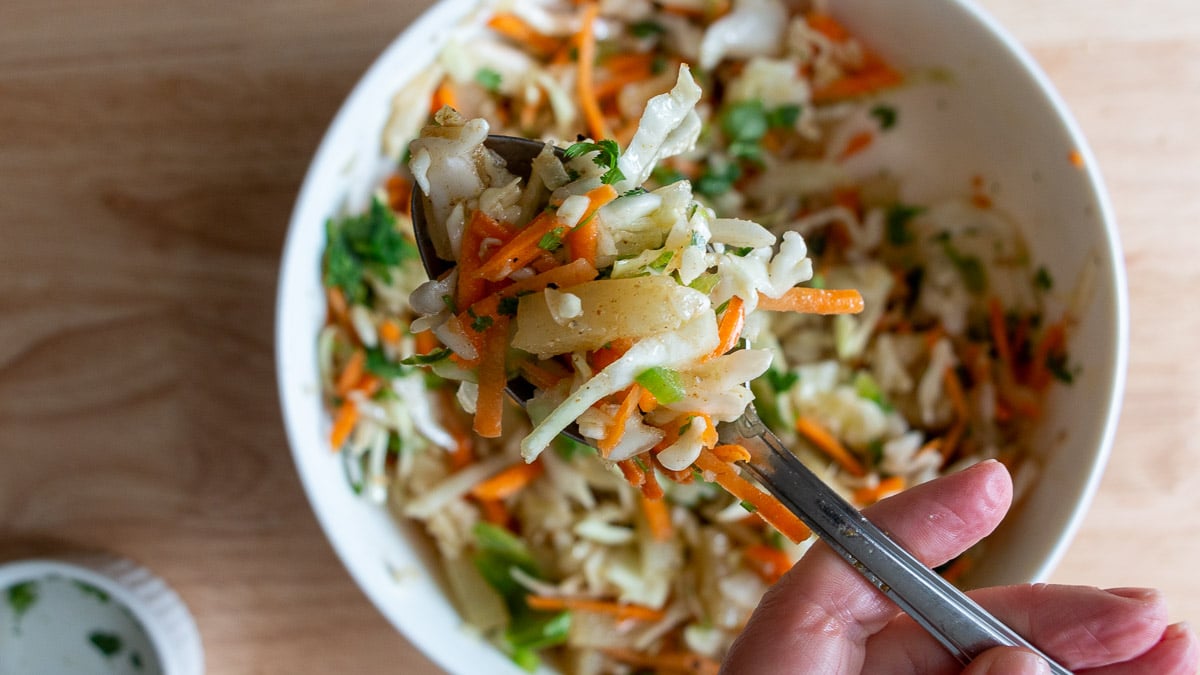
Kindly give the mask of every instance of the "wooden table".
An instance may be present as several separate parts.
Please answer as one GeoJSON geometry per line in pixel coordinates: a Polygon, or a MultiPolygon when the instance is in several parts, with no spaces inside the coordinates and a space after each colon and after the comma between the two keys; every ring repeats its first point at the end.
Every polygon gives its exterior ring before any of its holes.
{"type": "MultiPolygon", "coordinates": [[[[272,336],[275,271],[292,203],[311,154],[342,98],[379,50],[428,3],[372,0],[170,3],[129,0],[45,2],[7,0],[0,14],[0,247],[0,516],[0,557],[93,546],[131,556],[164,576],[186,599],[199,622],[211,673],[432,673],[438,671],[386,623],[351,582],[318,529],[298,483],[281,428],[273,375],[272,336]]],[[[1189,351],[1199,333],[1200,153],[1200,12],[1191,0],[1153,0],[1139,4],[1110,0],[987,0],[983,3],[1031,49],[1077,115],[1107,176],[1124,238],[1134,322],[1127,402],[1112,460],[1094,507],[1053,580],[1102,585],[1154,585],[1168,590],[1175,619],[1200,618],[1200,581],[1189,571],[1200,556],[1200,493],[1195,484],[1200,451],[1200,362],[1189,351]]]]}

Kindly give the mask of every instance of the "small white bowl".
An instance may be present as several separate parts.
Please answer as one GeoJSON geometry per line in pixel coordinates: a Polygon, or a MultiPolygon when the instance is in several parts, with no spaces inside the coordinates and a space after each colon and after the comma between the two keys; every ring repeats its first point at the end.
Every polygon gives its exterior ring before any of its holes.
{"type": "MultiPolygon", "coordinates": [[[[1073,387],[1057,386],[1049,396],[1046,418],[1033,451],[1044,460],[1040,478],[990,541],[988,554],[966,581],[977,586],[1045,579],[1065,551],[1095,491],[1113,439],[1123,387],[1127,355],[1127,299],[1117,231],[1095,161],[1073,119],[1043,73],[1017,43],[977,7],[962,0],[836,0],[833,11],[854,33],[918,81],[883,97],[897,106],[903,119],[858,166],[865,173],[883,164],[902,175],[903,197],[912,203],[969,192],[971,176],[983,176],[993,201],[1020,221],[1037,263],[1046,266],[1062,287],[1086,273],[1093,279],[1093,296],[1070,342],[1071,355],[1083,367],[1073,387]]],[[[434,558],[416,530],[349,491],[339,462],[327,445],[329,421],[320,401],[315,338],[325,316],[320,264],[325,219],[363,204],[381,175],[380,136],[395,91],[431,61],[453,26],[477,4],[471,0],[443,0],[415,22],[383,52],[354,89],[333,122],[313,160],[295,206],[279,278],[276,329],[277,370],[285,424],[298,470],[318,519],[349,572],[385,616],[442,667],[454,672],[521,672],[500,653],[467,630],[439,586],[434,558]]]]}
{"type": "Polygon", "coordinates": [[[53,559],[23,560],[0,565],[0,675],[116,674],[127,675],[202,675],[204,668],[202,644],[194,621],[179,596],[159,578],[131,561],[108,555],[85,555],[53,559]]]}

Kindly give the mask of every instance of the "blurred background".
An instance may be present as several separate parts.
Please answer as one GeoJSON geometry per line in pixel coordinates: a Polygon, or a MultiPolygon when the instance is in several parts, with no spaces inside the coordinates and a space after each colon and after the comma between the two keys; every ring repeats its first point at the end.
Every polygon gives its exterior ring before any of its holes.
{"type": "MultiPolygon", "coordinates": [[[[370,606],[331,552],[299,487],[282,429],[274,380],[273,335],[275,276],[290,210],[310,158],[339,104],[371,61],[429,2],[391,0],[154,2],[147,0],[5,1],[0,39],[0,423],[0,559],[79,548],[98,548],[132,557],[161,575],[180,592],[198,620],[211,673],[438,672],[370,606]]],[[[1193,472],[1200,463],[1200,366],[1192,351],[1200,333],[1200,200],[1196,183],[1200,170],[1200,8],[1190,0],[984,0],[980,2],[1029,49],[1065,98],[1091,143],[1109,186],[1123,237],[1132,305],[1131,356],[1125,408],[1109,468],[1087,519],[1051,581],[1109,586],[1149,585],[1167,589],[1174,620],[1200,620],[1200,580],[1188,572],[1200,554],[1200,495],[1193,472]]]]}

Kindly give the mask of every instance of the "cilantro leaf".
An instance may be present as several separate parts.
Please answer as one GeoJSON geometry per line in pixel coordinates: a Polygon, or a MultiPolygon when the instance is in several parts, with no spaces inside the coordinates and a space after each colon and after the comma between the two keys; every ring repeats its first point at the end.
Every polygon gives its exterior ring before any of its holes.
{"type": "Polygon", "coordinates": [[[397,228],[395,218],[390,208],[380,200],[375,199],[366,213],[341,219],[327,221],[323,280],[326,286],[341,288],[351,304],[365,304],[368,298],[369,288],[365,281],[365,273],[369,271],[385,279],[391,279],[390,270],[406,262],[420,259],[415,245],[403,236],[397,228]]]}
{"type": "Polygon", "coordinates": [[[920,207],[898,204],[891,207],[886,214],[886,231],[888,242],[899,247],[912,242],[915,238],[908,226],[912,218],[918,215],[924,210],[920,207]]]}
{"type": "Polygon", "coordinates": [[[368,371],[382,378],[388,379],[406,376],[411,371],[404,365],[390,361],[382,349],[376,348],[368,348],[366,351],[366,359],[365,366],[368,371]]]}
{"type": "Polygon", "coordinates": [[[895,126],[897,119],[897,112],[894,107],[884,104],[879,104],[870,109],[870,114],[878,120],[882,130],[888,130],[895,126]]]}
{"type": "Polygon", "coordinates": [[[665,27],[661,24],[652,20],[642,20],[629,25],[629,31],[633,36],[641,38],[649,37],[661,34],[666,32],[665,27]]]}
{"type": "Polygon", "coordinates": [[[594,151],[596,155],[591,159],[598,166],[607,170],[601,178],[602,183],[611,184],[624,180],[625,176],[618,167],[618,163],[620,155],[620,150],[616,141],[611,139],[604,139],[597,142],[580,141],[569,146],[564,153],[565,159],[572,159],[594,151]]]}
{"type": "Polygon", "coordinates": [[[428,365],[442,360],[450,356],[451,350],[443,348],[433,350],[426,354],[416,354],[400,360],[400,364],[412,366],[421,365],[428,365]]]}
{"type": "Polygon", "coordinates": [[[767,117],[768,125],[772,128],[789,128],[794,126],[801,112],[801,106],[793,104],[785,104],[772,110],[767,113],[767,117]]]}
{"type": "Polygon", "coordinates": [[[474,80],[490,92],[494,93],[498,91],[501,83],[502,78],[500,73],[490,68],[485,67],[481,67],[474,76],[474,80]]]}
{"type": "Polygon", "coordinates": [[[765,373],[765,377],[767,381],[776,393],[781,393],[788,390],[799,381],[799,374],[795,372],[782,372],[772,369],[768,369],[765,373]]]}
{"type": "Polygon", "coordinates": [[[1033,280],[1035,288],[1045,291],[1052,289],[1053,285],[1053,279],[1048,270],[1044,266],[1037,269],[1033,280]]]}
{"type": "Polygon", "coordinates": [[[538,248],[553,252],[562,246],[562,239],[566,232],[565,227],[556,227],[542,237],[537,244],[538,248]]]}

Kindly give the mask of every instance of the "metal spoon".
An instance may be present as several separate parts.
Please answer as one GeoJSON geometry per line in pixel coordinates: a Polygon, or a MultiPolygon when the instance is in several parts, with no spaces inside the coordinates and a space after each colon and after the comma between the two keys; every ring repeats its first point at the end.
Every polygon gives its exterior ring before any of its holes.
{"type": "MultiPolygon", "coordinates": [[[[738,420],[718,426],[722,443],[737,443],[748,450],[752,458],[743,464],[766,488],[872,584],[918,622],[964,665],[987,649],[999,646],[1018,646],[1034,651],[1046,659],[1055,674],[1067,675],[1071,673],[911,555],[815,475],[764,425],[751,406],[738,420]]],[[[544,149],[541,142],[492,134],[484,144],[505,159],[512,174],[529,178],[532,160],[544,149]]],[[[434,279],[453,267],[454,263],[438,257],[429,234],[424,194],[417,188],[413,194],[412,212],[415,238],[427,273],[434,279]]],[[[509,381],[506,393],[523,406],[535,389],[521,378],[509,381]]],[[[580,442],[588,443],[573,427],[563,433],[580,442]]]]}

